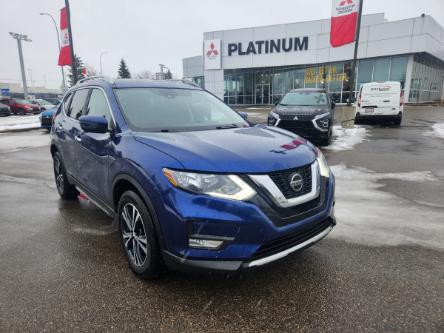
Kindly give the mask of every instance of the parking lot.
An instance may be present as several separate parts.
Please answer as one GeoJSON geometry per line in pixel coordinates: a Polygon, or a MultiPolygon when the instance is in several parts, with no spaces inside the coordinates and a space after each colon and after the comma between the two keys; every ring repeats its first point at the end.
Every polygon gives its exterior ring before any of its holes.
{"type": "MultiPolygon", "coordinates": [[[[78,201],[64,202],[60,200],[54,184],[48,134],[43,129],[0,134],[0,331],[94,330],[101,331],[143,330],[157,332],[186,332],[197,331],[218,332],[349,332],[366,331],[403,332],[444,332],[444,137],[440,136],[444,120],[444,107],[430,106],[406,107],[404,123],[398,128],[364,125],[357,128],[342,129],[339,122],[335,128],[336,139],[331,146],[323,149],[336,177],[336,206],[337,226],[327,237],[315,246],[263,268],[232,276],[186,274],[173,271],[158,281],[143,281],[136,278],[127,267],[115,225],[105,214],[81,195],[78,201]]],[[[250,120],[261,123],[266,113],[261,110],[250,109],[250,120]]]]}

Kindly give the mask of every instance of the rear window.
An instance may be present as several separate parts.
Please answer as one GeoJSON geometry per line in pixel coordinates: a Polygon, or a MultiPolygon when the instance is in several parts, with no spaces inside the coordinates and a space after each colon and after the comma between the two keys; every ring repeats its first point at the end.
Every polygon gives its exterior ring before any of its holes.
{"type": "Polygon", "coordinates": [[[314,106],[325,105],[328,103],[327,94],[324,92],[301,91],[299,92],[291,92],[286,94],[282,99],[279,104],[284,105],[293,105],[310,106],[314,106]]]}

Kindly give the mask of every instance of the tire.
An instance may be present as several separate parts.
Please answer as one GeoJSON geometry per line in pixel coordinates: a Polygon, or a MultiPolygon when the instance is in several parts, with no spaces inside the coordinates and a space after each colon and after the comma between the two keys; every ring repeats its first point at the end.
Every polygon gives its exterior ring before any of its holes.
{"type": "Polygon", "coordinates": [[[327,138],[322,138],[320,141],[320,146],[329,146],[331,144],[332,140],[332,131],[330,130],[327,138]]]}
{"type": "Polygon", "coordinates": [[[399,127],[401,124],[402,120],[402,116],[397,117],[393,122],[393,124],[395,127],[399,127]]]}
{"type": "Polygon", "coordinates": [[[137,277],[149,280],[159,278],[161,274],[164,270],[164,266],[155,230],[151,216],[145,204],[138,194],[132,191],[125,191],[119,200],[118,211],[119,232],[122,246],[124,251],[130,268],[137,277]]]}
{"type": "Polygon", "coordinates": [[[57,190],[62,199],[69,200],[76,199],[80,192],[75,188],[75,186],[69,183],[67,178],[65,169],[62,160],[60,153],[56,152],[53,156],[53,161],[54,173],[56,184],[57,190]]]}
{"type": "Polygon", "coordinates": [[[25,114],[25,110],[23,109],[19,109],[18,112],[18,114],[24,116],[25,114]]]}

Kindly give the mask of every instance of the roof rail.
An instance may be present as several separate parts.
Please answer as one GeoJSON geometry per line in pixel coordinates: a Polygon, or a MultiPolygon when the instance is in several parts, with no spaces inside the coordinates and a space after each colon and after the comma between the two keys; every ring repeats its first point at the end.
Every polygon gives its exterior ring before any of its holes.
{"type": "Polygon", "coordinates": [[[201,88],[197,83],[190,79],[168,79],[165,81],[172,81],[181,82],[185,84],[191,85],[196,87],[201,88]]]}
{"type": "Polygon", "coordinates": [[[89,76],[91,77],[86,77],[77,81],[76,85],[91,80],[98,79],[106,81],[113,84],[114,80],[108,77],[102,76],[89,76]]]}

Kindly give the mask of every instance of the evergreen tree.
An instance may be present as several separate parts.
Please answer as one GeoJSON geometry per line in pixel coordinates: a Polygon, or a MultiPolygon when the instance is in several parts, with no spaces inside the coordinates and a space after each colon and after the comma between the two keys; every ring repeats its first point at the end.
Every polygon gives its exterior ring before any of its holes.
{"type": "Polygon", "coordinates": [[[119,66],[118,73],[118,77],[121,78],[131,78],[131,75],[127,66],[124,60],[125,59],[121,59],[119,66]]]}
{"type": "MultiPolygon", "coordinates": [[[[74,60],[76,68],[77,80],[79,80],[84,77],[82,73],[84,66],[83,62],[79,56],[75,55],[74,58],[74,60]]],[[[71,67],[70,65],[68,73],[68,78],[69,86],[73,86],[74,85],[74,81],[72,65],[71,67]]]]}
{"type": "Polygon", "coordinates": [[[167,73],[165,73],[165,79],[172,79],[173,78],[172,75],[171,71],[168,69],[167,73]]]}

